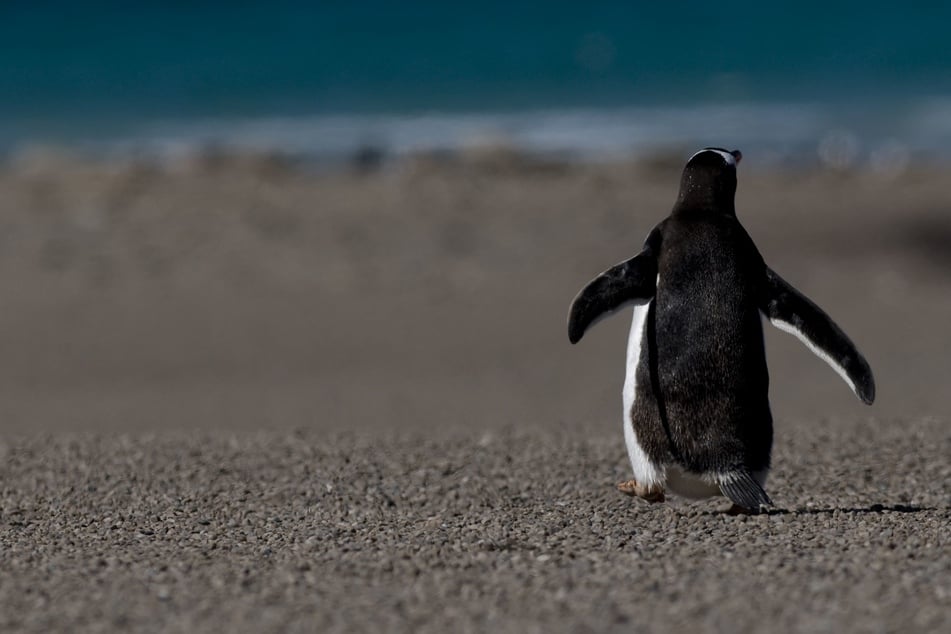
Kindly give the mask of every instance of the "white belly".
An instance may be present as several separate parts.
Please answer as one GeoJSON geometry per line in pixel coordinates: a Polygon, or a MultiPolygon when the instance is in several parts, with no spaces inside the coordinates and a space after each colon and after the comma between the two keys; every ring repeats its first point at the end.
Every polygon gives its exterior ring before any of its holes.
{"type": "Polygon", "coordinates": [[[637,395],[637,369],[646,341],[644,337],[646,329],[647,316],[651,303],[635,306],[627,349],[626,374],[622,395],[623,407],[623,424],[625,440],[634,478],[637,482],[646,486],[663,485],[665,477],[664,470],[649,459],[639,443],[633,426],[632,411],[637,395]]]}
{"type": "Polygon", "coordinates": [[[685,471],[678,466],[671,466],[666,469],[667,481],[667,487],[669,491],[679,496],[691,499],[702,499],[723,495],[720,489],[711,476],[704,476],[685,471]]]}

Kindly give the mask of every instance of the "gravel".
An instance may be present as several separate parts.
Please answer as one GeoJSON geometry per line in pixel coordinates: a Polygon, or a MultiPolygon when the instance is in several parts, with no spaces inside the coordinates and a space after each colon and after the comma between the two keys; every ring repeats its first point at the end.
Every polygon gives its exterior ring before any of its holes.
{"type": "Polygon", "coordinates": [[[770,492],[778,507],[766,516],[729,516],[724,501],[651,505],[619,495],[612,486],[628,474],[621,437],[586,436],[565,430],[511,428],[484,434],[327,434],[300,432],[106,435],[87,433],[7,438],[0,446],[0,626],[3,632],[94,631],[520,631],[937,632],[951,625],[951,497],[949,491],[951,432],[938,420],[825,422],[779,425],[770,492]]]}

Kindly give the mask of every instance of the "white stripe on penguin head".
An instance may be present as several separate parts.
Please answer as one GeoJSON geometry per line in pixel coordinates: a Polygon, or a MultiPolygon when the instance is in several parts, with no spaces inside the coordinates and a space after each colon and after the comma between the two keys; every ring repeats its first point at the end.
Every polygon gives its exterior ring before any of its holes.
{"type": "Polygon", "coordinates": [[[705,148],[697,152],[692,156],[688,159],[688,163],[693,160],[696,156],[705,152],[712,152],[717,154],[721,156],[724,160],[727,165],[731,165],[735,167],[737,163],[735,157],[731,153],[721,150],[709,148],[705,148]]]}

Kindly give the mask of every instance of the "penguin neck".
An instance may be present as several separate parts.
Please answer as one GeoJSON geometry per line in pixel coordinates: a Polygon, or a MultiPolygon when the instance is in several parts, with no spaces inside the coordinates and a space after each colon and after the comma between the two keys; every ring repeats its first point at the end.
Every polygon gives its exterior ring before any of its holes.
{"type": "Polygon", "coordinates": [[[736,189],[736,179],[735,174],[731,174],[698,169],[692,169],[688,166],[682,177],[678,198],[674,210],[675,214],[681,210],[688,213],[723,214],[735,216],[735,210],[734,201],[736,189]]]}
{"type": "Polygon", "coordinates": [[[735,205],[732,197],[726,199],[709,196],[680,196],[673,208],[672,215],[686,217],[697,217],[723,215],[736,217],[735,205]]]}

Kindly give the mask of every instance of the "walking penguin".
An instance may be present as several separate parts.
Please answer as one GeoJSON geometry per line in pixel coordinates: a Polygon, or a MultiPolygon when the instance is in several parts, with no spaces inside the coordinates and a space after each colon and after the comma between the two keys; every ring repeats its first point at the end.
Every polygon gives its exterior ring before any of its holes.
{"type": "Polygon", "coordinates": [[[773,504],[764,489],[770,458],[773,433],[761,315],[777,327],[798,337],[808,348],[829,364],[865,404],[873,403],[876,388],[869,365],[842,330],[821,309],[769,268],[735,214],[736,168],[742,156],[740,152],[707,147],[690,157],[683,171],[679,194],[671,214],[651,231],[640,254],[605,271],[584,287],[571,304],[568,320],[569,341],[576,344],[596,321],[627,306],[634,306],[623,392],[624,434],[634,479],[617,485],[620,491],[654,502],[664,501],[666,491],[692,499],[724,495],[734,503],[734,509],[755,512],[773,504]]]}

